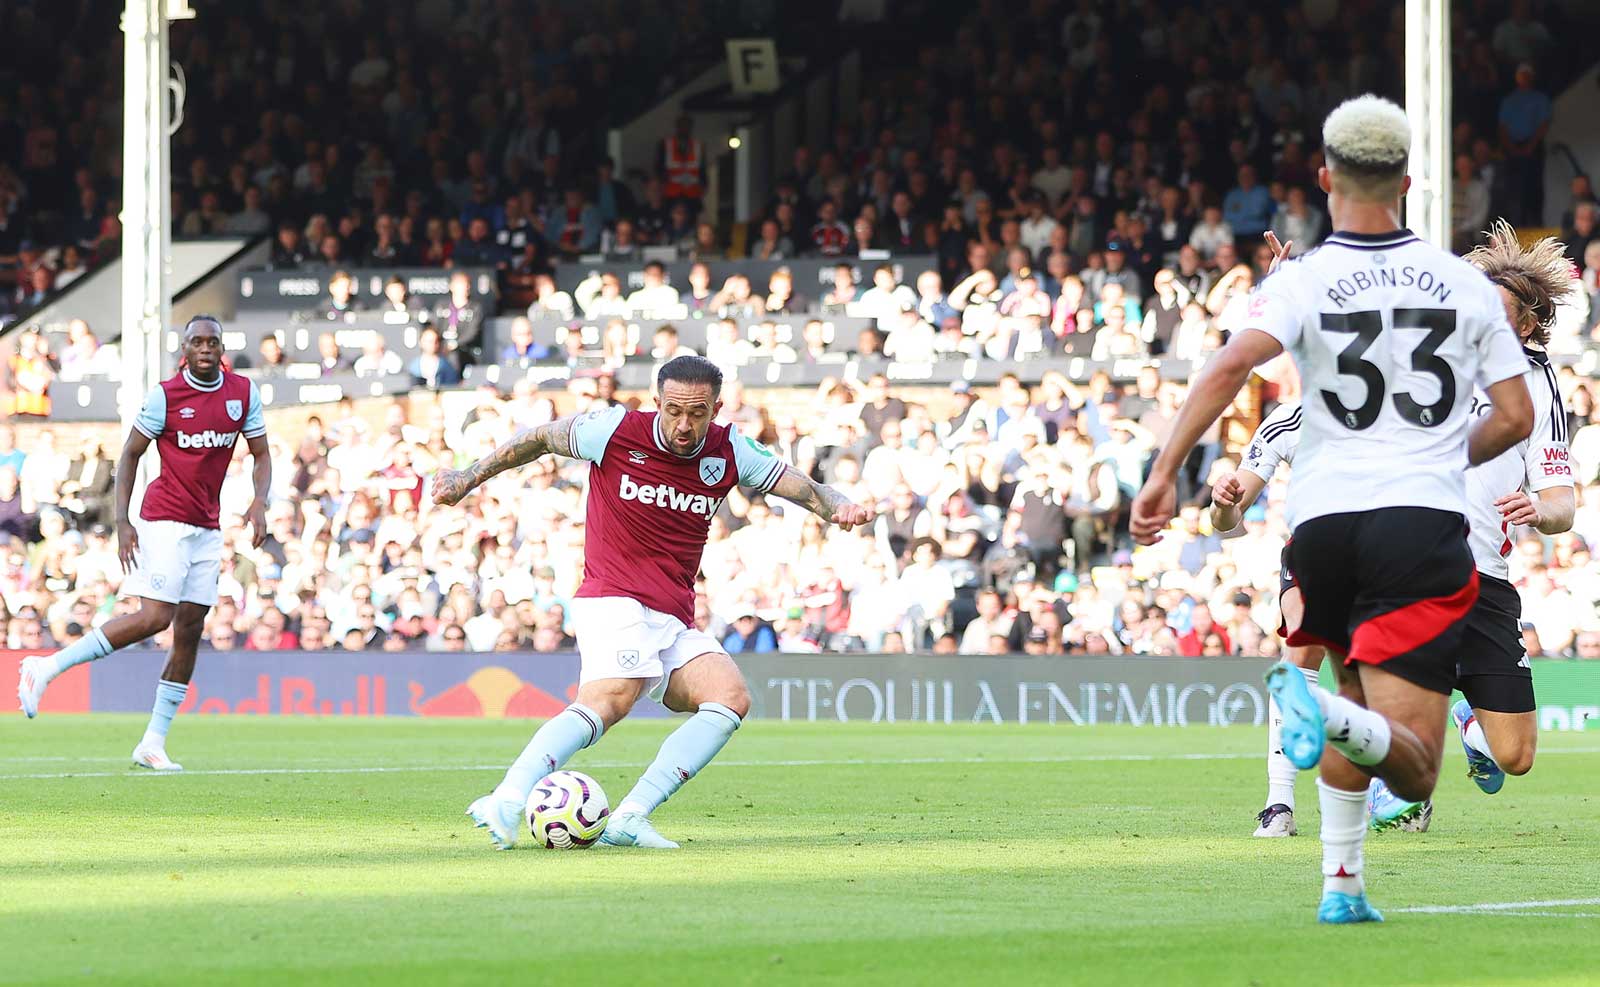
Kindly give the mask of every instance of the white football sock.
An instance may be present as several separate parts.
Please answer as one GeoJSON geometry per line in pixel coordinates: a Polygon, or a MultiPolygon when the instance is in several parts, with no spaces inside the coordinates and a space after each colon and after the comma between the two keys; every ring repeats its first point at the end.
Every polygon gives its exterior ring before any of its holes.
{"type": "Polygon", "coordinates": [[[1475,751],[1494,760],[1494,756],[1476,714],[1473,715],[1461,732],[1465,743],[1475,751]]]}
{"type": "Polygon", "coordinates": [[[1351,762],[1363,766],[1373,766],[1382,762],[1389,752],[1392,736],[1389,722],[1385,717],[1350,700],[1319,688],[1312,688],[1312,693],[1318,700],[1324,716],[1328,742],[1351,762]]]}
{"type": "Polygon", "coordinates": [[[1282,714],[1275,701],[1269,698],[1269,751],[1267,759],[1268,794],[1265,805],[1284,804],[1294,809],[1295,782],[1298,770],[1282,751],[1281,729],[1282,725],[1282,714]]]}
{"type": "MultiPolygon", "coordinates": [[[[1275,701],[1269,698],[1269,749],[1267,767],[1269,787],[1266,805],[1283,804],[1293,810],[1295,806],[1295,786],[1298,770],[1282,751],[1281,729],[1282,725],[1282,715],[1275,701]]],[[[1316,687],[1319,671],[1300,667],[1300,671],[1306,680],[1308,687],[1316,687]]]]}
{"type": "Polygon", "coordinates": [[[1349,894],[1363,893],[1364,841],[1368,828],[1366,790],[1352,792],[1332,788],[1319,777],[1317,781],[1321,814],[1321,836],[1323,855],[1324,892],[1333,891],[1349,894]]]}

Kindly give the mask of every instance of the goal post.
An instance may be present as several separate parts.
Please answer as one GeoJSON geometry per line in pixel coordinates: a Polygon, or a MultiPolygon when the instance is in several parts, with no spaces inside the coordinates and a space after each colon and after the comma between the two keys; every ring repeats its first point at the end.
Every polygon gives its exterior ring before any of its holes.
{"type": "Polygon", "coordinates": [[[1406,111],[1413,133],[1409,170],[1412,184],[1406,198],[1406,221],[1412,230],[1437,246],[1448,250],[1451,245],[1452,138],[1451,115],[1450,0],[1406,0],[1406,111]]]}

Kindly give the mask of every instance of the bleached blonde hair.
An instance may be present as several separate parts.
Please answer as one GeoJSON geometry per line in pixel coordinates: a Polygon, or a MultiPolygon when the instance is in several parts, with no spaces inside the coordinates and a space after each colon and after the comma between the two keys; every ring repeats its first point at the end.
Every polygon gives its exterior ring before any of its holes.
{"type": "Polygon", "coordinates": [[[1558,305],[1573,292],[1575,283],[1570,262],[1565,255],[1565,244],[1552,237],[1544,237],[1524,248],[1512,226],[1501,218],[1494,222],[1486,233],[1486,242],[1467,253],[1465,259],[1481,270],[1490,281],[1510,294],[1517,307],[1516,327],[1519,331],[1531,321],[1534,327],[1528,340],[1542,346],[1547,344],[1558,305]]]}
{"type": "Polygon", "coordinates": [[[1371,201],[1384,201],[1398,197],[1410,150],[1411,130],[1404,111],[1392,101],[1369,94],[1344,101],[1328,117],[1323,126],[1324,151],[1328,166],[1344,194],[1371,201]]]}

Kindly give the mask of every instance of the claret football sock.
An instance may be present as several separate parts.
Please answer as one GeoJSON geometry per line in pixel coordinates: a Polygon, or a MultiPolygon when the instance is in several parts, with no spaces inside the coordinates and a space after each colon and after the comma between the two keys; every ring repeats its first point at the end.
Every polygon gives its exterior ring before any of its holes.
{"type": "Polygon", "coordinates": [[[525,801],[537,782],[547,774],[560,768],[579,751],[597,742],[605,730],[600,714],[580,703],[574,703],[543,724],[508,770],[497,791],[525,801]]]}
{"type": "Polygon", "coordinates": [[[108,655],[114,650],[102,631],[97,628],[91,630],[76,642],[50,656],[53,667],[47,668],[52,679],[74,666],[99,659],[108,655]]]}
{"type": "Polygon", "coordinates": [[[164,749],[166,737],[169,731],[172,720],[188,693],[189,684],[161,680],[158,684],[151,719],[140,745],[141,748],[155,747],[164,749]]]}
{"type": "Polygon", "coordinates": [[[635,812],[647,815],[665,801],[708,764],[725,745],[742,722],[740,716],[731,709],[719,703],[709,702],[700,705],[698,711],[663,742],[656,758],[617,808],[618,815],[635,812]]]}
{"type": "Polygon", "coordinates": [[[1353,792],[1332,788],[1319,777],[1317,781],[1321,814],[1321,836],[1323,855],[1324,892],[1332,891],[1353,895],[1363,893],[1363,846],[1367,828],[1367,799],[1365,790],[1353,792]]]}
{"type": "MultiPolygon", "coordinates": [[[[1295,786],[1298,770],[1283,752],[1281,735],[1282,715],[1274,700],[1269,699],[1269,737],[1268,774],[1269,788],[1266,806],[1279,804],[1286,805],[1292,810],[1295,806],[1295,786]]],[[[1314,691],[1317,685],[1318,670],[1301,667],[1300,670],[1308,686],[1314,691]]]]}
{"type": "Polygon", "coordinates": [[[1328,743],[1356,765],[1371,766],[1381,763],[1388,755],[1392,738],[1390,724],[1385,717],[1350,700],[1317,687],[1311,689],[1323,710],[1328,743]]]}

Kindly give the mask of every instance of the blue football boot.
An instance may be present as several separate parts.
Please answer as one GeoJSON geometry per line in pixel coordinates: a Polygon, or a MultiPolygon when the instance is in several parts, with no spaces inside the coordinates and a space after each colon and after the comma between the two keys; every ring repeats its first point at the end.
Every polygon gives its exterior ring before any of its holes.
{"type": "Polygon", "coordinates": [[[1268,690],[1278,706],[1282,717],[1281,742],[1283,753],[1299,770],[1308,770],[1319,763],[1326,740],[1325,723],[1321,708],[1299,668],[1281,661],[1270,668],[1265,679],[1268,690]]]}
{"type": "Polygon", "coordinates": [[[1368,902],[1364,893],[1352,894],[1325,890],[1318,908],[1318,922],[1325,924],[1351,924],[1367,922],[1383,922],[1383,915],[1368,902]]]}
{"type": "Polygon", "coordinates": [[[1468,764],[1468,777],[1486,794],[1494,794],[1502,789],[1506,777],[1505,773],[1492,758],[1475,749],[1467,743],[1464,732],[1466,727],[1474,718],[1475,714],[1469,703],[1464,699],[1458,701],[1452,708],[1452,717],[1457,727],[1468,764]]]}

